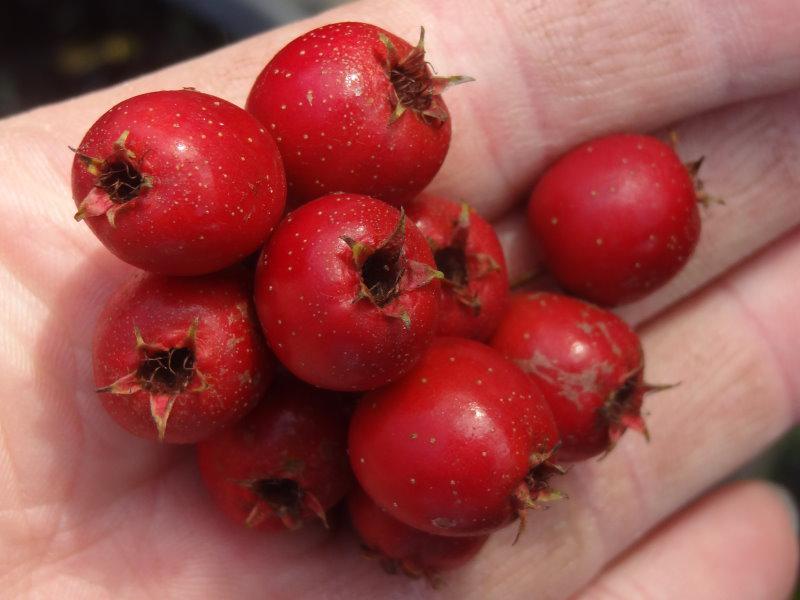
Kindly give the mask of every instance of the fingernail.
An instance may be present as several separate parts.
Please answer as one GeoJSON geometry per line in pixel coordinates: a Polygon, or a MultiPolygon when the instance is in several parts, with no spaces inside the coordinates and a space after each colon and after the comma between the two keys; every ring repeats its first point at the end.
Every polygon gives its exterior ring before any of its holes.
{"type": "Polygon", "coordinates": [[[779,484],[773,484],[776,490],[786,506],[790,519],[793,530],[796,534],[800,533],[800,515],[798,512],[797,500],[786,487],[779,484]]]}

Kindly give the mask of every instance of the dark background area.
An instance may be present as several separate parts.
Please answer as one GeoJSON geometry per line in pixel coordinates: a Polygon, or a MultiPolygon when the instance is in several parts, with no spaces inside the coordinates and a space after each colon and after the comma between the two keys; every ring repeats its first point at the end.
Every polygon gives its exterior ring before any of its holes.
{"type": "MultiPolygon", "coordinates": [[[[228,2],[212,0],[170,0],[103,2],[49,2],[42,0],[7,0],[3,3],[4,17],[0,23],[0,116],[8,115],[42,104],[63,99],[115,83],[200,54],[255,33],[320,10],[342,0],[241,0],[228,2]]],[[[800,428],[795,428],[780,443],[740,472],[738,476],[770,478],[789,488],[796,500],[800,501],[800,428]]]]}
{"type": "MultiPolygon", "coordinates": [[[[202,13],[188,11],[184,4],[162,1],[85,2],[50,2],[43,0],[5,0],[4,17],[0,22],[0,54],[4,57],[0,66],[0,115],[7,115],[41,104],[66,98],[120,81],[213,49],[235,39],[239,32],[206,18],[202,13]]],[[[252,20],[263,22],[263,29],[271,26],[265,19],[252,20]]]]}

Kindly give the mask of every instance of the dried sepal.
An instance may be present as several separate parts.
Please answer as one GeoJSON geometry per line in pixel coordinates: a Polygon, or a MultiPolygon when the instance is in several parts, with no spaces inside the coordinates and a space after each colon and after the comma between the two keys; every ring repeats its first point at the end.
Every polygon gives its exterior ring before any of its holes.
{"type": "Polygon", "coordinates": [[[392,110],[389,120],[389,125],[396,123],[409,109],[423,122],[429,124],[440,124],[449,119],[447,111],[437,98],[449,87],[475,80],[467,76],[452,76],[448,77],[432,76],[430,67],[425,58],[425,28],[421,27],[418,43],[404,57],[400,58],[397,49],[389,37],[383,32],[377,34],[386,51],[385,71],[392,87],[389,99],[392,110]]]}
{"type": "Polygon", "coordinates": [[[472,77],[468,76],[449,76],[445,77],[437,76],[432,78],[432,86],[431,95],[441,95],[446,90],[452,87],[466,83],[473,82],[476,80],[472,77]]]}
{"type": "Polygon", "coordinates": [[[357,268],[361,268],[364,262],[371,252],[371,248],[366,244],[359,242],[348,236],[341,236],[340,239],[346,243],[351,250],[353,259],[357,268]]]}
{"type": "Polygon", "coordinates": [[[98,176],[100,174],[100,170],[105,162],[104,160],[89,156],[79,151],[75,148],[68,146],[71,151],[75,153],[79,160],[83,163],[86,168],[88,173],[94,176],[98,176]]]}
{"type": "Polygon", "coordinates": [[[259,486],[265,479],[246,479],[233,482],[251,491],[255,496],[255,501],[245,520],[245,525],[250,528],[258,527],[270,516],[277,517],[288,530],[295,530],[302,526],[303,522],[301,511],[304,508],[319,518],[325,528],[329,530],[329,525],[324,508],[315,495],[297,486],[297,495],[293,502],[287,504],[271,500],[259,494],[259,486]]]}
{"type": "Polygon", "coordinates": [[[115,228],[117,214],[126,207],[130,207],[135,199],[145,190],[153,187],[153,177],[139,170],[136,153],[126,146],[129,130],[124,130],[113,144],[113,153],[106,159],[89,156],[73,148],[69,147],[86,167],[88,173],[94,177],[93,187],[82,200],[74,217],[77,222],[88,217],[106,216],[110,225],[115,228]]]}
{"type": "Polygon", "coordinates": [[[75,221],[80,221],[87,217],[101,216],[108,213],[115,205],[107,192],[97,187],[93,187],[81,202],[74,216],[75,221]]]}
{"type": "Polygon", "coordinates": [[[468,258],[476,263],[476,267],[473,274],[473,279],[478,279],[499,271],[501,271],[501,266],[490,254],[483,253],[468,254],[468,258]]]}
{"type": "Polygon", "coordinates": [[[249,528],[255,528],[265,521],[267,517],[271,514],[271,511],[264,501],[259,499],[254,504],[244,522],[245,526],[249,528]]]}
{"type": "Polygon", "coordinates": [[[403,310],[396,311],[394,310],[384,308],[381,311],[384,315],[390,318],[394,318],[399,319],[402,323],[405,329],[409,330],[411,327],[411,320],[410,316],[407,311],[403,310]]]}
{"type": "Polygon", "coordinates": [[[164,441],[168,421],[177,397],[185,390],[195,393],[204,392],[211,387],[206,378],[195,366],[195,348],[199,319],[195,317],[190,324],[183,340],[177,347],[169,348],[159,343],[146,342],[138,325],[133,326],[135,349],[139,358],[139,364],[136,370],[122,377],[108,386],[96,389],[97,393],[109,393],[117,395],[128,395],[145,391],[149,393],[149,410],[160,441],[164,441]],[[164,381],[158,378],[167,371],[176,379],[164,381]],[[197,379],[199,384],[193,388],[188,387],[191,381],[197,379]],[[181,350],[188,350],[188,353],[176,354],[181,350]],[[175,365],[176,357],[182,361],[175,365]]]}
{"type": "Polygon", "coordinates": [[[406,260],[406,266],[405,275],[403,283],[403,291],[409,291],[423,287],[435,279],[444,280],[444,275],[442,271],[436,269],[428,264],[413,260],[406,260]]]}
{"type": "Polygon", "coordinates": [[[176,393],[169,394],[161,393],[151,393],[149,401],[151,416],[156,427],[159,441],[163,442],[166,432],[167,423],[178,394],[176,393]]]}
{"type": "Polygon", "coordinates": [[[304,507],[311,512],[318,518],[319,518],[325,528],[330,529],[325,510],[315,495],[307,491],[303,491],[301,501],[304,507]]]}
{"type": "Polygon", "coordinates": [[[135,371],[120,378],[111,384],[107,386],[96,388],[96,393],[110,393],[116,395],[130,395],[138,392],[142,390],[142,387],[139,381],[138,373],[135,371]]]}

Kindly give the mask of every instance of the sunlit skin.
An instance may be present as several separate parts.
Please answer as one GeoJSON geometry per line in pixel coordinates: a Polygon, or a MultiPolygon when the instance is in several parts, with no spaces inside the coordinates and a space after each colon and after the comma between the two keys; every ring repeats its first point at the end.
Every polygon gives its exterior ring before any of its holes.
{"type": "Polygon", "coordinates": [[[129,435],[108,418],[94,395],[89,356],[92,332],[105,299],[133,271],[108,253],[83,224],[74,223],[69,179],[73,145],[106,108],[138,92],[194,86],[242,105],[265,61],[293,38],[325,23],[354,20],[377,23],[412,41],[424,23],[430,55],[441,73],[469,73],[477,80],[446,95],[454,126],[452,146],[431,191],[466,200],[498,224],[513,278],[534,267],[519,207],[544,167],[571,146],[609,131],[678,128],[682,156],[708,155],[703,167],[705,184],[727,203],[705,211],[701,242],[684,272],[651,296],[620,311],[630,323],[640,324],[650,382],[683,382],[650,403],[651,444],[627,434],[609,457],[575,466],[558,484],[571,498],[533,516],[516,546],[513,527],[493,535],[471,563],[449,573],[437,599],[529,598],[595,598],[600,595],[760,599],[790,597],[799,557],[791,517],[781,496],[766,484],[718,484],[777,441],[800,416],[800,323],[797,319],[800,253],[797,202],[797,107],[800,100],[800,52],[796,35],[800,6],[791,0],[739,1],[480,2],[368,0],[292,25],[128,83],[2,121],[0,141],[0,287],[4,304],[0,316],[0,433],[0,552],[3,593],[9,597],[82,598],[177,596],[182,598],[327,597],[336,598],[435,597],[424,582],[388,576],[360,554],[356,539],[345,531],[332,537],[320,526],[278,535],[249,532],[227,521],[206,497],[190,449],[164,447],[129,435]]]}

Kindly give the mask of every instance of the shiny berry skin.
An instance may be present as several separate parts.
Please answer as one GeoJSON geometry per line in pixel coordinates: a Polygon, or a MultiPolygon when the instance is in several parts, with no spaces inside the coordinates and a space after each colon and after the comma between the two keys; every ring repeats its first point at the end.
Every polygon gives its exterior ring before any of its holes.
{"type": "Polygon", "coordinates": [[[430,343],[435,333],[439,312],[439,272],[435,270],[432,254],[423,236],[396,208],[373,198],[351,194],[333,194],[318,199],[295,210],[281,223],[265,248],[256,270],[255,300],[260,319],[270,345],[282,363],[298,377],[318,387],[346,391],[366,390],[381,386],[397,378],[410,369],[430,343]]]}
{"type": "Polygon", "coordinates": [[[488,538],[488,535],[469,537],[449,537],[433,535],[412,528],[396,520],[372,501],[360,488],[356,488],[348,495],[347,502],[351,523],[366,549],[368,556],[379,559],[385,570],[391,573],[401,572],[411,577],[424,576],[434,581],[435,576],[438,572],[454,569],[467,563],[478,553],[488,538]]]}
{"type": "Polygon", "coordinates": [[[288,376],[282,376],[276,381],[257,408],[240,421],[197,446],[197,457],[203,481],[218,508],[233,521],[251,528],[270,531],[299,528],[304,522],[321,520],[327,527],[326,511],[346,495],[353,483],[346,454],[347,412],[339,394],[313,388],[288,376]]]}
{"type": "Polygon", "coordinates": [[[690,258],[698,241],[701,225],[693,171],[700,163],[687,168],[670,146],[651,136],[620,134],[601,138],[585,143],[570,151],[545,171],[531,195],[528,207],[528,223],[535,240],[540,246],[547,269],[565,289],[579,296],[602,305],[616,305],[638,299],[664,284],[680,270],[690,258]]]}
{"type": "Polygon", "coordinates": [[[283,214],[286,190],[283,168],[275,143],[262,126],[247,112],[224,100],[191,90],[153,92],[133,97],[114,106],[94,123],[77,149],[72,168],[72,193],[79,210],[75,219],[84,219],[101,242],[120,259],[145,270],[170,275],[195,275],[217,271],[235,263],[259,248],[283,214]]]}
{"type": "Polygon", "coordinates": [[[261,335],[252,305],[250,277],[244,269],[235,268],[225,272],[196,278],[181,278],[138,273],[114,293],[100,316],[95,333],[93,352],[94,379],[104,408],[119,425],[137,436],[177,443],[193,443],[206,438],[247,413],[264,393],[273,376],[274,364],[261,335]]]}
{"type": "Polygon", "coordinates": [[[526,371],[539,387],[553,412],[561,437],[558,459],[564,461],[584,460],[610,450],[628,426],[646,434],[644,422],[640,414],[644,393],[653,387],[643,383],[644,358],[640,341],[635,332],[613,313],[573,298],[557,294],[541,292],[513,295],[508,309],[491,341],[491,345],[526,371]]]}
{"type": "Polygon", "coordinates": [[[434,77],[426,61],[422,42],[415,48],[400,38],[376,26],[357,22],[345,22],[326,25],[306,33],[291,42],[276,54],[259,75],[247,99],[246,108],[264,124],[277,142],[285,161],[290,201],[296,205],[328,193],[340,191],[369,195],[395,204],[413,197],[427,185],[442,165],[449,146],[451,129],[449,113],[439,94],[447,87],[470,79],[459,77],[434,77]]]}
{"type": "Polygon", "coordinates": [[[545,495],[534,469],[548,459],[559,438],[551,412],[539,391],[525,373],[488,346],[468,339],[438,337],[416,366],[400,380],[362,397],[350,422],[349,455],[356,478],[368,495],[394,518],[421,531],[444,536],[481,536],[504,525],[545,495]]]}
{"type": "Polygon", "coordinates": [[[467,337],[483,341],[489,338],[501,318],[509,293],[508,275],[502,247],[492,226],[468,205],[437,196],[422,194],[406,205],[406,213],[427,239],[432,250],[437,267],[444,275],[442,282],[442,303],[438,334],[446,336],[467,337]]]}

